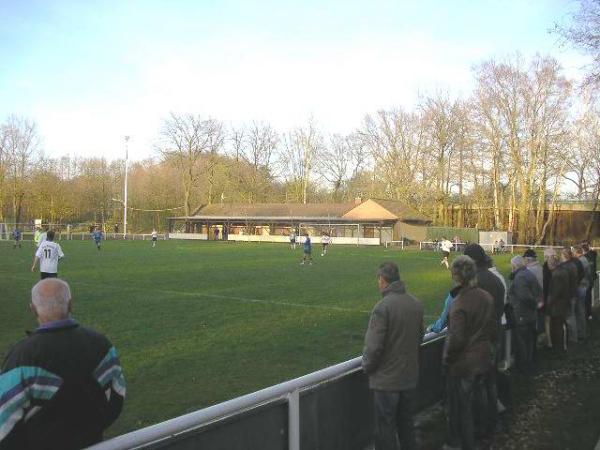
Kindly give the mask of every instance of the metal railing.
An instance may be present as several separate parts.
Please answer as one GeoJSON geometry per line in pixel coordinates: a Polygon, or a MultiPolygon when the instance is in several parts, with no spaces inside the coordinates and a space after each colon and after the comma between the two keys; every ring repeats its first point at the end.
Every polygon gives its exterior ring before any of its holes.
{"type": "MultiPolygon", "coordinates": [[[[479,243],[479,245],[492,253],[513,253],[517,250],[538,249],[546,249],[551,248],[557,250],[564,248],[566,246],[550,245],[537,245],[515,244],[505,244],[500,248],[494,244],[479,243]]],[[[439,243],[431,241],[419,241],[419,250],[439,250],[439,243]]],[[[457,243],[453,243],[452,251],[462,251],[467,244],[462,242],[457,243]]],[[[595,250],[599,250],[599,247],[591,247],[595,250]]]]}
{"type": "MultiPolygon", "coordinates": [[[[264,450],[277,449],[340,448],[362,450],[372,443],[372,406],[367,377],[361,370],[361,356],[353,359],[283,383],[267,388],[102,442],[90,448],[96,450],[121,450],[137,448],[151,449],[225,448],[229,450],[256,449],[264,450]]],[[[444,334],[429,333],[425,337],[420,354],[420,373],[418,407],[422,408],[438,401],[442,394],[443,388],[441,368],[444,334]]]]}

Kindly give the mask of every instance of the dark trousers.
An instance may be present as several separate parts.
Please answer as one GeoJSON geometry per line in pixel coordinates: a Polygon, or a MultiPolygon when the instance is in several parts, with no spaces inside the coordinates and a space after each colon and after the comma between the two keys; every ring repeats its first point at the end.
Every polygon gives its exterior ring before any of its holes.
{"type": "Polygon", "coordinates": [[[561,354],[565,352],[565,344],[564,327],[566,319],[562,316],[550,316],[550,337],[552,345],[553,351],[556,353],[561,354]]]}
{"type": "Polygon", "coordinates": [[[518,370],[524,373],[530,373],[534,367],[534,358],[536,342],[537,339],[536,326],[535,322],[525,324],[516,325],[514,332],[515,339],[516,365],[518,370]]]}
{"type": "Polygon", "coordinates": [[[585,317],[587,320],[587,318],[592,316],[592,295],[593,287],[594,283],[592,282],[590,287],[588,287],[585,297],[585,317]]]}
{"type": "Polygon", "coordinates": [[[40,275],[42,280],[48,278],[55,278],[57,277],[57,273],[40,272],[40,275]]]}
{"type": "Polygon", "coordinates": [[[375,450],[395,450],[399,449],[406,450],[411,450],[416,448],[416,441],[413,420],[413,408],[415,394],[415,390],[389,392],[385,391],[374,390],[375,424],[375,450]]]}
{"type": "Polygon", "coordinates": [[[460,447],[464,450],[470,450],[475,447],[473,407],[475,394],[483,387],[484,381],[484,375],[462,377],[449,375],[447,378],[447,391],[448,445],[460,447]]]}
{"type": "Polygon", "coordinates": [[[474,401],[473,405],[475,418],[474,422],[475,426],[475,434],[478,436],[489,436],[493,434],[496,428],[498,417],[498,401],[497,378],[497,370],[494,366],[487,374],[483,375],[476,385],[474,393],[474,401]]]}

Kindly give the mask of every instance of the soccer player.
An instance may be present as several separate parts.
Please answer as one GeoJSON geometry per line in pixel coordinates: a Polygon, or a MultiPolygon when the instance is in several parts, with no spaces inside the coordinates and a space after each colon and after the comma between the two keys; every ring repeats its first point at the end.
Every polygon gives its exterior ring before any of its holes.
{"type": "Polygon", "coordinates": [[[156,229],[153,229],[152,234],[151,232],[152,242],[152,247],[154,248],[156,245],[158,235],[156,229]]]}
{"type": "Polygon", "coordinates": [[[449,268],[449,260],[450,252],[452,248],[453,245],[451,241],[450,241],[444,237],[442,237],[442,241],[440,242],[440,246],[443,254],[443,258],[441,262],[440,261],[440,265],[444,264],[448,270],[449,268]]]}
{"type": "Polygon", "coordinates": [[[92,235],[96,245],[98,252],[101,248],[101,241],[103,237],[103,234],[101,230],[97,227],[96,227],[93,232],[92,235]]]}
{"type": "Polygon", "coordinates": [[[300,265],[304,265],[307,260],[311,266],[312,264],[312,245],[310,237],[310,236],[307,232],[303,246],[303,253],[304,251],[303,259],[300,265]]]}
{"type": "Polygon", "coordinates": [[[330,236],[326,233],[324,232],[321,239],[322,245],[322,251],[321,256],[325,256],[327,253],[328,248],[331,242],[331,240],[330,236]]]}
{"type": "Polygon", "coordinates": [[[41,228],[36,228],[34,236],[34,241],[38,249],[42,242],[46,240],[47,233],[43,232],[41,228]]]}
{"type": "Polygon", "coordinates": [[[293,250],[295,250],[296,246],[296,235],[294,230],[292,230],[289,235],[290,247],[293,250]]]}
{"type": "Polygon", "coordinates": [[[21,242],[22,238],[21,231],[17,228],[16,227],[13,231],[14,247],[12,248],[16,249],[18,244],[18,247],[21,248],[21,242]]]}
{"type": "Polygon", "coordinates": [[[41,279],[50,278],[56,278],[57,276],[58,261],[65,256],[59,244],[54,242],[54,238],[55,234],[53,230],[48,230],[46,240],[42,242],[36,251],[31,269],[33,273],[39,260],[40,264],[40,271],[41,279]]]}

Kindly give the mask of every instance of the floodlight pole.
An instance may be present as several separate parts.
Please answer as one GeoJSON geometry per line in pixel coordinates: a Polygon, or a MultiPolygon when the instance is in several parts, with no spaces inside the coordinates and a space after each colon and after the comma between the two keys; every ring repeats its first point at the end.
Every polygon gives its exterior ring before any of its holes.
{"type": "Polygon", "coordinates": [[[124,219],[123,234],[123,238],[126,239],[127,229],[127,213],[128,191],[128,143],[130,139],[130,136],[124,136],[125,144],[125,167],[124,190],[124,211],[123,215],[124,219]]]}

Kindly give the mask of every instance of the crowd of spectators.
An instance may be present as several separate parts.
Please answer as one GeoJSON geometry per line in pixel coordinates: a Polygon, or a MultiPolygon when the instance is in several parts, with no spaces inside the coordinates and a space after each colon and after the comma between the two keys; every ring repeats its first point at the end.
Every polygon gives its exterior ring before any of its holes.
{"type": "MultiPolygon", "coordinates": [[[[543,266],[538,261],[538,256],[532,248],[511,259],[511,272],[507,281],[479,244],[467,244],[462,255],[455,258],[450,268],[453,284],[444,301],[444,307],[439,319],[425,329],[436,334],[447,330],[442,363],[446,381],[447,429],[446,449],[476,449],[478,440],[489,438],[500,429],[499,415],[506,409],[498,397],[499,369],[507,357],[506,350],[514,342],[514,368],[526,378],[535,374],[539,346],[551,349],[547,353],[561,357],[572,346],[585,340],[587,323],[591,320],[591,293],[596,275],[597,253],[585,243],[571,248],[545,249],[543,266]]],[[[382,298],[373,310],[365,340],[362,369],[369,375],[370,386],[374,393],[375,415],[375,450],[415,448],[416,444],[410,407],[414,401],[418,369],[418,357],[416,350],[420,344],[422,311],[419,301],[408,293],[395,264],[387,263],[380,267],[378,280],[382,298]]]]}

